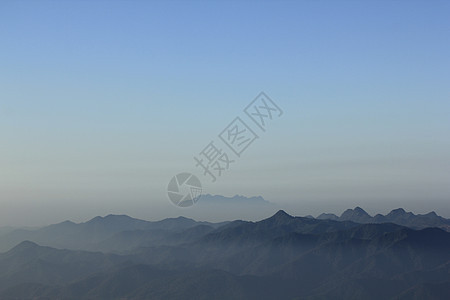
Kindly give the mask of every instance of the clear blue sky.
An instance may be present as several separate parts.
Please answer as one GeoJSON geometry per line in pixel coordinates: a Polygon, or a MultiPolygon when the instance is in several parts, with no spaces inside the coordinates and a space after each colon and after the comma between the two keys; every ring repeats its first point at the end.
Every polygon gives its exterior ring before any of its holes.
{"type": "Polygon", "coordinates": [[[298,214],[315,214],[325,210],[337,213],[348,207],[360,205],[373,214],[401,206],[416,212],[435,211],[450,218],[450,17],[450,1],[163,1],[5,1],[0,4],[0,224],[43,224],[64,219],[83,220],[98,214],[125,213],[144,218],[162,217],[181,213],[166,200],[166,186],[171,177],[181,171],[196,172],[193,156],[203,149],[262,90],[273,98],[285,112],[222,178],[213,184],[200,177],[208,193],[230,195],[261,195],[273,202],[289,206],[298,214]]]}

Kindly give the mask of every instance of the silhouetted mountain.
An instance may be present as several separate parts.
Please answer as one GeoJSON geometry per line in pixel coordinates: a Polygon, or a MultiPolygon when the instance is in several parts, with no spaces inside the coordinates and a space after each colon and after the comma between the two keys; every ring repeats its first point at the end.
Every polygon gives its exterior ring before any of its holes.
{"type": "MultiPolygon", "coordinates": [[[[80,225],[95,230],[95,234],[114,233],[103,242],[106,249],[125,252],[119,255],[94,252],[63,250],[40,246],[33,242],[25,241],[0,256],[0,299],[364,299],[446,299],[450,277],[450,233],[438,228],[416,230],[392,223],[379,223],[361,224],[350,221],[323,220],[291,216],[281,209],[269,218],[256,222],[234,221],[219,226],[196,222],[190,219],[180,218],[157,222],[148,222],[124,216],[99,217],[82,224],[62,223],[46,229],[61,235],[66,230],[73,233],[80,225]],[[120,226],[131,230],[121,231],[120,226]],[[143,244],[138,241],[149,241],[143,244]]],[[[344,218],[366,219],[368,215],[360,208],[345,212],[344,218]]],[[[395,210],[388,217],[397,219],[415,217],[401,210],[395,210]]],[[[428,218],[434,215],[423,215],[428,218]]]]}
{"type": "Polygon", "coordinates": [[[344,221],[352,221],[358,223],[392,223],[416,229],[421,229],[429,227],[437,227],[445,230],[450,231],[450,220],[440,217],[434,212],[422,215],[416,215],[411,212],[406,212],[404,209],[400,208],[392,210],[389,214],[385,215],[378,214],[373,217],[371,216],[360,207],[356,207],[355,209],[348,209],[339,217],[333,214],[322,214],[317,217],[317,219],[324,219],[344,221]]]}
{"type": "Polygon", "coordinates": [[[221,227],[205,236],[202,240],[204,242],[220,244],[225,243],[248,244],[257,241],[265,241],[272,238],[292,232],[301,233],[321,233],[346,229],[360,225],[352,222],[339,222],[327,220],[319,220],[307,218],[291,216],[281,209],[271,217],[258,222],[235,221],[221,227]]]}
{"type": "Polygon", "coordinates": [[[264,221],[266,222],[270,222],[282,224],[290,222],[294,217],[288,214],[283,210],[279,210],[276,214],[269,218],[264,221]]]}
{"type": "Polygon", "coordinates": [[[33,241],[41,245],[64,249],[83,250],[96,250],[108,251],[128,249],[131,247],[150,245],[152,241],[159,240],[163,237],[167,237],[172,234],[178,233],[199,225],[204,225],[215,228],[227,223],[220,223],[198,222],[184,217],[170,218],[159,221],[153,222],[135,219],[125,215],[109,215],[105,217],[98,216],[84,223],[78,224],[68,221],[52,225],[36,230],[26,230],[20,229],[9,232],[0,237],[0,252],[7,251],[22,241],[27,240],[33,241]],[[131,242],[130,246],[126,243],[121,247],[113,248],[108,248],[107,245],[118,245],[125,234],[127,242],[131,242]],[[131,241],[132,236],[140,239],[131,241]],[[113,239],[118,239],[115,243],[113,239]]]}
{"type": "Polygon", "coordinates": [[[348,209],[340,216],[339,220],[342,221],[351,221],[359,223],[367,223],[371,221],[372,217],[360,207],[356,207],[355,209],[348,209]]]}

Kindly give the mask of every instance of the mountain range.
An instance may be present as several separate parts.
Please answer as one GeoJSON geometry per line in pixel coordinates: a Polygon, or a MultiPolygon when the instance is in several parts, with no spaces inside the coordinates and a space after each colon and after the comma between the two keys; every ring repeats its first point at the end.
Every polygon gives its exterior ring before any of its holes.
{"type": "MultiPolygon", "coordinates": [[[[415,228],[390,222],[371,222],[362,209],[356,208],[346,212],[335,220],[322,216],[318,218],[294,217],[281,210],[270,217],[254,222],[240,220],[221,223],[199,222],[182,217],[153,222],[135,219],[124,215],[97,217],[85,223],[76,224],[68,221],[39,229],[10,231],[0,236],[0,245],[4,248],[16,241],[16,245],[0,255],[0,299],[270,299],[447,299],[450,291],[450,233],[438,227],[415,228]]],[[[423,225],[427,215],[433,223],[437,219],[429,214],[421,216],[399,213],[413,219],[420,218],[413,226],[423,225]]],[[[397,210],[385,217],[396,215],[397,210]]]]}
{"type": "Polygon", "coordinates": [[[196,234],[196,229],[201,234],[203,230],[211,230],[227,223],[227,222],[220,223],[198,222],[185,217],[171,218],[153,222],[137,219],[124,215],[110,215],[103,217],[98,216],[86,222],[77,224],[70,221],[60,223],[33,230],[29,229],[24,229],[10,230],[6,233],[0,236],[0,252],[8,250],[22,241],[27,240],[43,245],[57,248],[77,250],[104,251],[118,251],[126,249],[149,245],[156,241],[160,244],[165,242],[169,243],[174,240],[196,234]],[[189,230],[194,227],[198,227],[194,230],[189,230]]]}
{"type": "Polygon", "coordinates": [[[372,217],[360,207],[355,207],[357,208],[345,210],[340,217],[334,214],[324,213],[318,216],[317,219],[325,219],[343,221],[351,221],[359,223],[394,223],[416,229],[421,229],[431,227],[438,227],[450,232],[450,220],[437,215],[434,211],[426,214],[419,214],[417,215],[411,212],[407,212],[402,208],[395,209],[386,215],[378,214],[372,217]]]}

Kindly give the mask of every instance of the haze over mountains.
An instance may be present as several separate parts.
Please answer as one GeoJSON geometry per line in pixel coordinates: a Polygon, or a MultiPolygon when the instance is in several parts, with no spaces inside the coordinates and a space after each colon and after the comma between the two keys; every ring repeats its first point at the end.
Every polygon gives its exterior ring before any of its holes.
{"type": "MultiPolygon", "coordinates": [[[[7,251],[22,241],[27,240],[43,245],[58,248],[66,249],[97,251],[124,251],[139,247],[153,245],[153,243],[173,243],[177,236],[200,235],[228,223],[228,221],[218,223],[206,222],[199,222],[185,217],[171,218],[153,222],[135,219],[125,215],[109,215],[104,217],[98,216],[86,222],[77,224],[70,221],[67,221],[37,229],[23,229],[5,228],[0,231],[0,252],[7,251]]],[[[373,217],[359,207],[345,210],[339,218],[336,214],[322,213],[316,219],[321,220],[350,221],[357,223],[393,223],[415,229],[421,229],[431,227],[435,227],[450,231],[450,220],[439,216],[434,212],[422,215],[416,215],[401,208],[393,210],[386,216],[379,214],[373,217]]],[[[201,198],[205,206],[214,207],[219,210],[225,210],[229,208],[231,212],[240,209],[243,214],[248,209],[260,210],[257,213],[262,213],[261,209],[276,211],[276,206],[260,197],[252,197],[248,198],[243,196],[226,197],[218,195],[206,195],[201,198]]],[[[310,215],[306,218],[315,218],[310,215]]]]}
{"type": "Polygon", "coordinates": [[[178,234],[183,234],[183,238],[188,234],[194,234],[198,231],[216,228],[226,223],[217,223],[199,222],[183,217],[165,219],[160,221],[153,222],[135,219],[125,215],[110,215],[103,217],[96,217],[84,223],[77,224],[70,221],[66,221],[61,223],[48,226],[36,230],[24,229],[14,230],[0,236],[0,251],[5,251],[25,240],[33,241],[40,244],[57,248],[64,248],[77,250],[108,251],[118,251],[139,246],[145,246],[157,241],[161,243],[164,241],[168,242],[178,234]],[[192,232],[189,229],[196,227],[192,232]]]}
{"type": "Polygon", "coordinates": [[[135,219],[124,215],[109,215],[78,224],[68,221],[35,230],[19,230],[4,232],[0,237],[0,245],[4,252],[0,256],[0,299],[415,299],[446,299],[450,291],[450,233],[437,227],[445,228],[449,221],[434,214],[416,215],[397,209],[385,216],[371,217],[359,207],[346,211],[340,216],[322,215],[317,218],[294,217],[281,210],[270,217],[257,222],[237,221],[219,223],[199,222],[182,217],[153,222],[135,219]],[[409,223],[411,227],[395,223],[390,221],[409,223]]]}

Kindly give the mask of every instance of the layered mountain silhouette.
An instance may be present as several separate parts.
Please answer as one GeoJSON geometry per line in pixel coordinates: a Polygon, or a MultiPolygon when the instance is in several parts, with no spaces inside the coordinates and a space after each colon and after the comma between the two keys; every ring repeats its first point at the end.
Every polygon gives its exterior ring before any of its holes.
{"type": "Polygon", "coordinates": [[[316,218],[323,220],[325,219],[343,221],[351,221],[359,223],[394,223],[416,229],[421,229],[429,227],[437,227],[445,230],[450,231],[450,220],[439,216],[434,211],[426,214],[420,214],[416,215],[411,212],[407,212],[402,208],[395,209],[386,215],[378,214],[373,217],[371,216],[360,207],[355,207],[357,208],[345,210],[339,218],[336,214],[324,213],[316,218]]]}
{"type": "Polygon", "coordinates": [[[195,235],[195,230],[188,231],[190,229],[199,226],[204,230],[213,229],[227,223],[228,222],[220,223],[198,222],[185,217],[171,218],[153,222],[136,219],[125,215],[109,215],[105,217],[98,216],[92,219],[87,222],[78,224],[68,221],[52,225],[35,230],[22,230],[24,229],[12,230],[5,234],[0,236],[0,252],[8,250],[22,241],[29,240],[42,245],[65,249],[100,251],[107,251],[111,250],[119,251],[152,244],[154,241],[172,243],[179,238],[184,238],[188,235],[195,235]]]}
{"type": "MultiPolygon", "coordinates": [[[[0,254],[0,299],[381,299],[448,299],[450,283],[450,233],[435,227],[416,229],[390,222],[371,222],[374,218],[358,208],[346,212],[335,220],[292,216],[281,210],[270,217],[257,222],[239,221],[220,223],[197,222],[183,217],[153,222],[139,220],[126,216],[97,217],[85,223],[64,222],[37,230],[9,232],[2,237],[19,239],[19,235],[42,240],[42,244],[27,239],[20,241],[8,251],[0,254]],[[49,247],[43,242],[69,246],[75,247],[49,247]]],[[[396,210],[384,217],[398,220],[419,217],[423,225],[427,218],[396,210]]]]}

